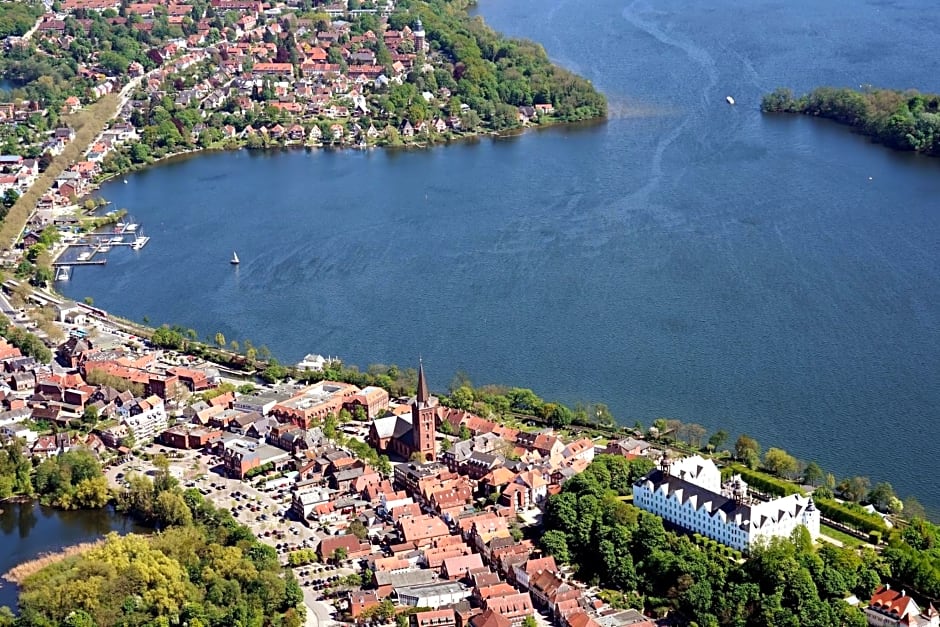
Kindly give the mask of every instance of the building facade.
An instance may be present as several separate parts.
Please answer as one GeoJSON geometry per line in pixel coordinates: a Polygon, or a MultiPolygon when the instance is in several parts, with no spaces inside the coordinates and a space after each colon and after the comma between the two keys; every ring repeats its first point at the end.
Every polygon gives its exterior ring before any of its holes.
{"type": "Polygon", "coordinates": [[[819,536],[820,515],[811,498],[796,494],[764,502],[749,498],[746,484],[740,476],[734,476],[722,486],[720,472],[711,460],[695,456],[674,462],[664,461],[659,468],[639,479],[633,486],[634,505],[661,517],[677,527],[706,536],[740,551],[748,551],[758,543],[777,537],[788,537],[800,525],[805,526],[814,539],[819,536]]]}

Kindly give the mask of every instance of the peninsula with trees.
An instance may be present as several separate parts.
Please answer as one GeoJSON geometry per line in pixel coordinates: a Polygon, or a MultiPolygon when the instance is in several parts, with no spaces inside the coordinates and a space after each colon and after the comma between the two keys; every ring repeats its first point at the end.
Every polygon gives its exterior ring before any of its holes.
{"type": "Polygon", "coordinates": [[[0,180],[1,216],[10,210],[20,229],[29,212],[37,207],[73,206],[101,179],[144,166],[171,155],[205,149],[346,146],[360,147],[422,145],[525,127],[605,118],[607,101],[588,81],[551,63],[542,47],[534,42],[504,37],[488,27],[480,17],[470,17],[466,0],[374,0],[255,2],[244,0],[185,0],[151,3],[123,0],[55,0],[49,7],[33,0],[0,4],[0,32],[6,33],[0,65],[8,90],[0,95],[0,154],[5,155],[0,180]]]}
{"type": "Polygon", "coordinates": [[[921,94],[914,90],[904,91],[870,88],[859,90],[844,88],[822,87],[796,98],[790,89],[780,88],[762,98],[761,109],[765,113],[796,113],[825,118],[849,126],[876,142],[901,151],[911,151],[934,157],[940,156],[940,94],[921,94]]]}

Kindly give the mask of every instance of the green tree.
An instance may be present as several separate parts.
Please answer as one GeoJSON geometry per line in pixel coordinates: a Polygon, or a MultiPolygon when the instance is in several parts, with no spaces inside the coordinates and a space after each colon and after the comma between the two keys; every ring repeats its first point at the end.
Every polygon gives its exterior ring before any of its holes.
{"type": "Polygon", "coordinates": [[[728,439],[728,433],[723,430],[718,430],[709,438],[708,443],[712,450],[716,450],[722,446],[728,439]]]}
{"type": "Polygon", "coordinates": [[[360,520],[356,519],[351,522],[348,528],[348,532],[354,535],[361,540],[364,540],[368,535],[368,531],[364,524],[360,520]]]}
{"type": "Polygon", "coordinates": [[[192,513],[180,494],[175,491],[167,490],[159,493],[156,500],[154,511],[157,521],[163,526],[187,526],[192,524],[192,513]]]}
{"type": "Polygon", "coordinates": [[[757,441],[742,433],[738,438],[735,444],[735,458],[743,462],[752,469],[756,468],[759,463],[761,450],[757,441]]]}
{"type": "Polygon", "coordinates": [[[807,465],[803,473],[803,482],[808,485],[817,486],[821,484],[825,481],[825,474],[821,467],[815,462],[811,461],[807,465]]]}
{"type": "Polygon", "coordinates": [[[81,419],[82,424],[85,429],[90,430],[94,428],[98,421],[99,417],[98,408],[94,405],[88,404],[83,412],[81,419]]]}
{"type": "Polygon", "coordinates": [[[868,495],[870,486],[870,481],[867,477],[855,476],[844,480],[838,484],[838,490],[845,499],[856,502],[859,502],[868,495]]]}
{"type": "Polygon", "coordinates": [[[474,397],[472,388],[465,386],[461,386],[453,392],[450,399],[451,403],[455,408],[467,411],[473,407],[474,397]]]}
{"type": "Polygon", "coordinates": [[[765,453],[764,464],[765,468],[774,474],[787,478],[794,476],[797,472],[799,468],[799,463],[795,458],[782,449],[772,447],[765,453]]]}
{"type": "Polygon", "coordinates": [[[885,512],[889,510],[892,500],[896,498],[893,488],[889,482],[878,482],[871,490],[868,494],[867,500],[879,510],[885,512]]]}
{"type": "Polygon", "coordinates": [[[7,189],[4,193],[2,198],[2,202],[3,206],[9,209],[14,205],[19,198],[19,193],[14,189],[7,189]]]}
{"type": "Polygon", "coordinates": [[[345,547],[337,547],[333,552],[331,557],[334,563],[339,564],[346,560],[348,554],[345,547]]]}

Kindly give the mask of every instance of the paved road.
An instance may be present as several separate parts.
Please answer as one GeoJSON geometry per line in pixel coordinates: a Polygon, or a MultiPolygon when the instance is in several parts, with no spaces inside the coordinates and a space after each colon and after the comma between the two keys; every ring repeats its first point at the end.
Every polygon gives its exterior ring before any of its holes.
{"type": "Polygon", "coordinates": [[[314,592],[307,587],[303,588],[304,602],[307,608],[306,627],[329,627],[336,623],[331,614],[333,608],[324,602],[316,600],[314,592]]]}
{"type": "Polygon", "coordinates": [[[39,26],[43,21],[45,16],[41,14],[37,19],[36,23],[25,33],[23,34],[22,38],[27,41],[31,39],[31,38],[37,30],[39,26]]]}

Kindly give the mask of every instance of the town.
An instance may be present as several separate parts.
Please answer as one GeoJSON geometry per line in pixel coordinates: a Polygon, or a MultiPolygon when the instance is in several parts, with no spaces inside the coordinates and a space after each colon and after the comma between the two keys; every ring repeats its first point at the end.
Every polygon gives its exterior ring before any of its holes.
{"type": "MultiPolygon", "coordinates": [[[[407,4],[343,2],[327,5],[219,0],[211,2],[122,3],[96,0],[69,0],[48,5],[13,3],[4,10],[36,23],[11,30],[4,41],[3,63],[10,99],[0,104],[0,193],[5,217],[11,209],[17,225],[38,233],[49,224],[66,230],[84,225],[82,215],[98,208],[91,200],[78,204],[102,181],[173,155],[204,149],[401,145],[421,145],[535,124],[549,124],[605,116],[607,103],[586,81],[552,65],[538,46],[504,39],[469,19],[462,7],[439,0],[407,4]],[[480,47],[492,48],[500,63],[482,59],[480,47]]],[[[18,241],[23,232],[9,231],[18,241]]]]}
{"type": "MultiPolygon", "coordinates": [[[[0,361],[6,374],[0,417],[0,435],[8,445],[19,443],[37,461],[75,450],[89,451],[103,464],[112,491],[131,490],[136,476],[156,476],[163,464],[174,479],[227,510],[273,548],[285,567],[291,568],[302,586],[309,624],[410,622],[414,627],[446,625],[574,627],[665,624],[635,608],[611,605],[599,588],[577,579],[570,565],[558,562],[538,541],[547,503],[600,456],[621,457],[638,477],[632,487],[632,503],[681,529],[713,539],[739,555],[772,538],[788,538],[799,526],[820,539],[820,513],[809,498],[795,494],[770,500],[752,491],[740,474],[723,481],[713,460],[651,445],[636,434],[610,439],[568,436],[539,424],[512,426],[443,404],[431,393],[423,362],[418,364],[414,395],[394,398],[387,389],[328,380],[264,384],[232,378],[221,366],[159,347],[115,327],[94,307],[61,301],[51,306],[69,334],[48,364],[26,356],[6,341],[0,341],[0,361]]],[[[937,615],[920,609],[909,596],[880,588],[865,611],[872,622],[884,619],[899,605],[909,617],[935,625],[937,615]]],[[[327,359],[311,354],[302,363],[305,372],[330,366],[327,359]]]]}
{"type": "MultiPolygon", "coordinates": [[[[631,538],[621,533],[618,545],[564,528],[560,505],[596,501],[579,494],[598,467],[620,469],[629,479],[603,497],[609,519],[593,528],[631,529],[641,515],[722,563],[739,566],[774,542],[807,536],[810,545],[847,548],[873,563],[900,507],[894,493],[847,480],[838,492],[855,503],[835,502],[832,485],[807,479],[803,487],[755,472],[760,452],[739,442],[733,461],[719,467],[703,447],[677,443],[678,427],[610,428],[602,435],[538,415],[478,415],[476,405],[435,397],[420,360],[413,382],[362,386],[325,377],[336,361],[312,355],[290,370],[267,358],[263,376],[231,367],[256,360],[256,348],[227,350],[221,337],[217,362],[186,350],[179,330],[144,328],[116,320],[90,302],[72,303],[42,288],[67,277],[69,265],[105,263],[97,254],[112,244],[143,247],[147,239],[129,217],[90,197],[100,183],[169,157],[201,150],[417,146],[528,127],[605,117],[606,101],[587,81],[552,65],[537,44],[503,38],[466,13],[468,3],[430,0],[310,2],[57,0],[45,3],[8,3],[2,28],[5,99],[0,106],[0,184],[7,277],[3,282],[0,352],[0,439],[9,456],[28,460],[0,484],[0,497],[12,496],[41,464],[80,451],[105,469],[106,491],[87,490],[80,498],[128,506],[139,486],[155,481],[182,486],[232,516],[272,550],[299,583],[310,627],[344,623],[425,627],[606,627],[684,624],[678,608],[695,607],[685,578],[662,597],[641,598],[634,565],[617,562],[631,538]],[[583,564],[585,549],[608,571],[612,563],[629,575],[615,579],[583,564]],[[90,247],[75,260],[61,256],[71,246],[90,247]]],[[[872,566],[853,584],[831,577],[819,585],[838,611],[852,611],[871,625],[940,625],[928,595],[909,594],[872,566]]],[[[765,469],[795,466],[772,448],[762,462],[765,469]]]]}

